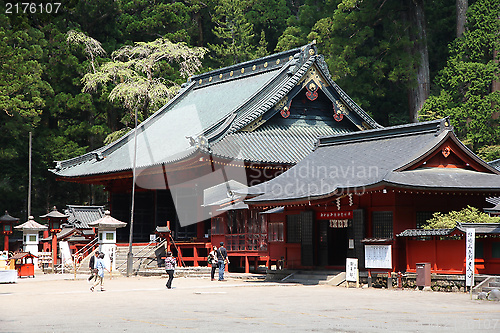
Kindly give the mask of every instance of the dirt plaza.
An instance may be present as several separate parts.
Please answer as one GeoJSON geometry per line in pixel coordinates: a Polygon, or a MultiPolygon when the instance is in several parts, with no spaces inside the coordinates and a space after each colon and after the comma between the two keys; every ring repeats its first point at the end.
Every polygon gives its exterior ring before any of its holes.
{"type": "Polygon", "coordinates": [[[500,302],[471,300],[469,294],[459,293],[445,293],[409,290],[361,289],[314,285],[310,286],[267,282],[247,278],[243,275],[229,275],[227,282],[210,281],[209,277],[174,278],[172,290],[165,289],[166,278],[162,277],[105,277],[105,292],[90,292],[86,276],[60,275],[40,275],[33,278],[18,279],[16,284],[0,284],[0,332],[162,332],[168,330],[175,332],[305,332],[439,332],[498,332],[500,328],[500,302]]]}

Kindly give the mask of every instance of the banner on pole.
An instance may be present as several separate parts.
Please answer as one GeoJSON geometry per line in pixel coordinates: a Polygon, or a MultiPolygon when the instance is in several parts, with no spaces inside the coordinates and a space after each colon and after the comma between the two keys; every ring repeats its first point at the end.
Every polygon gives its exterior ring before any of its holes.
{"type": "Polygon", "coordinates": [[[467,228],[466,231],[466,286],[473,286],[474,282],[474,270],[475,248],[475,228],[467,228]]]}

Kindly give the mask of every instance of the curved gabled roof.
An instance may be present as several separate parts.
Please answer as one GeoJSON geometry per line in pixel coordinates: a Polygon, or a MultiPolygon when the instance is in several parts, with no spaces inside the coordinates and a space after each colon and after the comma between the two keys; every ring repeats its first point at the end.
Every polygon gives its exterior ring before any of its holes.
{"type": "MultiPolygon", "coordinates": [[[[276,113],[275,105],[294,89],[307,72],[314,65],[327,83],[328,88],[324,93],[330,98],[336,98],[349,107],[346,117],[360,129],[381,127],[360,108],[332,81],[324,63],[313,44],[195,76],[189,79],[175,97],[154,114],[137,127],[137,168],[146,168],[151,166],[172,164],[190,157],[200,152],[210,152],[224,157],[260,163],[265,162],[285,164],[294,164],[311,151],[316,140],[314,126],[303,128],[299,136],[292,136],[291,132],[278,130],[272,133],[266,133],[255,131],[241,134],[245,127],[271,111],[276,113]],[[282,136],[291,140],[289,146],[273,154],[266,154],[266,150],[258,148],[257,141],[271,141],[282,136]],[[233,156],[230,147],[244,141],[250,145],[244,148],[248,154],[233,156]],[[303,149],[303,140],[307,140],[307,152],[294,152],[294,148],[303,149]]],[[[68,178],[89,177],[132,170],[134,148],[134,131],[131,131],[120,139],[106,146],[72,159],[58,162],[56,168],[51,171],[59,177],[68,178]]],[[[328,135],[340,133],[334,129],[320,131],[319,135],[328,135]]]]}
{"type": "Polygon", "coordinates": [[[423,166],[413,171],[410,167],[437,149],[449,139],[459,142],[454,135],[448,119],[350,133],[340,136],[320,138],[318,148],[297,164],[281,175],[265,183],[250,187],[247,192],[255,197],[244,201],[250,204],[280,204],[325,198],[344,193],[345,191],[361,193],[368,188],[379,186],[392,186],[435,190],[452,189],[457,190],[500,191],[500,172],[481,160],[469,150],[460,145],[461,151],[468,156],[469,160],[477,163],[477,170],[454,168],[427,168],[423,166]]]}

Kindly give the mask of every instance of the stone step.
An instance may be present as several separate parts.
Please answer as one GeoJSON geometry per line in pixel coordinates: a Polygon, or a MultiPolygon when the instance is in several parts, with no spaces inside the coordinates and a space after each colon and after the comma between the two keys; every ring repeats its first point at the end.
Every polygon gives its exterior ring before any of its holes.
{"type": "Polygon", "coordinates": [[[495,289],[499,290],[500,288],[496,287],[484,287],[483,286],[482,291],[487,293],[494,289],[495,289]]]}
{"type": "Polygon", "coordinates": [[[291,278],[284,281],[282,282],[287,283],[293,283],[307,285],[317,285],[321,282],[317,280],[299,279],[295,279],[291,278]]]}
{"type": "MultiPolygon", "coordinates": [[[[135,275],[140,265],[146,265],[150,264],[156,266],[157,266],[156,261],[155,259],[151,264],[150,261],[157,258],[154,252],[156,245],[151,245],[147,247],[143,245],[135,245],[131,247],[134,258],[134,262],[133,269],[135,275]],[[144,262],[139,258],[147,258],[144,262]]],[[[123,274],[125,274],[127,269],[127,263],[129,250],[129,246],[118,246],[116,252],[116,260],[115,264],[118,270],[123,274]]]]}
{"type": "Polygon", "coordinates": [[[294,279],[311,280],[329,280],[335,277],[337,275],[326,274],[322,275],[316,274],[297,274],[293,276],[294,279]]]}
{"type": "Polygon", "coordinates": [[[345,274],[339,278],[339,274],[343,272],[337,271],[299,271],[281,280],[282,282],[289,283],[298,283],[306,285],[331,284],[333,280],[336,286],[337,285],[345,280],[345,274]]]}

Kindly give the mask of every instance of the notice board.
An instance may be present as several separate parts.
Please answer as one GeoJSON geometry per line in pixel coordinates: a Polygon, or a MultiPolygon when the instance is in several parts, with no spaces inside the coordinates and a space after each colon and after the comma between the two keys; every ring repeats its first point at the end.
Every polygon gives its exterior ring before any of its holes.
{"type": "Polygon", "coordinates": [[[377,268],[392,269],[392,245],[365,245],[365,268],[377,268]]]}

